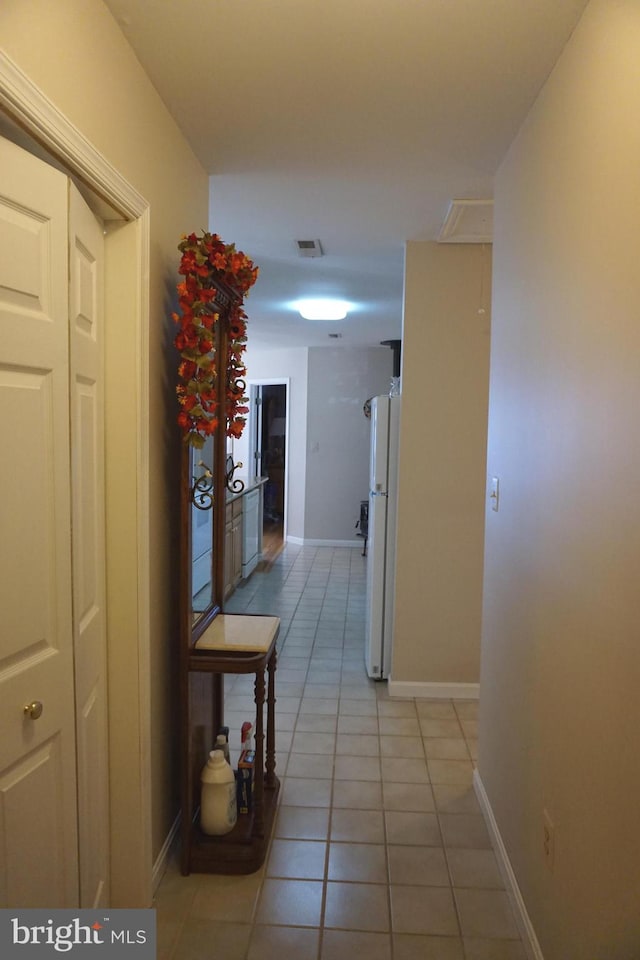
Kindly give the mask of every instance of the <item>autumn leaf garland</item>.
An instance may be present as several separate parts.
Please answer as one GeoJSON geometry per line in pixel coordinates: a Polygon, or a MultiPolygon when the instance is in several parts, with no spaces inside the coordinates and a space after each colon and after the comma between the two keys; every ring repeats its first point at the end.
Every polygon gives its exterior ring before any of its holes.
{"type": "Polygon", "coordinates": [[[184,236],[178,246],[182,254],[179,272],[185,279],[177,285],[181,313],[173,313],[173,319],[180,327],[174,341],[181,356],[178,372],[181,380],[176,389],[180,410],[177,418],[187,443],[199,448],[203,446],[207,437],[215,432],[219,423],[219,373],[215,349],[215,329],[220,317],[213,305],[217,293],[216,282],[222,281],[240,294],[240,299],[233,303],[228,316],[228,346],[225,379],[221,382],[226,392],[226,434],[231,437],[240,437],[244,428],[248,411],[245,380],[246,368],[243,359],[247,339],[246,328],[247,316],[243,308],[244,298],[257,279],[258,269],[249,258],[232,244],[225,244],[216,233],[203,232],[201,236],[194,234],[184,236]]]}

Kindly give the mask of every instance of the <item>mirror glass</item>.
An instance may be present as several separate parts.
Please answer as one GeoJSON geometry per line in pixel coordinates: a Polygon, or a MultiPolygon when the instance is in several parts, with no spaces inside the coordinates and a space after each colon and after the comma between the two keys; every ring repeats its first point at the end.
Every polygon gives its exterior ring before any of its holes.
{"type": "Polygon", "coordinates": [[[215,556],[213,545],[214,528],[213,485],[214,451],[213,438],[208,437],[202,449],[190,448],[190,472],[193,493],[191,511],[192,612],[192,621],[195,622],[213,603],[214,566],[215,556]]]}

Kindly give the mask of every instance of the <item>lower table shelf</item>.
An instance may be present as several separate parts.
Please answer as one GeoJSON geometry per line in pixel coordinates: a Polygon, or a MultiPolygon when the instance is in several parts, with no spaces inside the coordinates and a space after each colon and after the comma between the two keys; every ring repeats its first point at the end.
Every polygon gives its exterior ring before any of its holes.
{"type": "Polygon", "coordinates": [[[212,872],[232,875],[252,873],[259,869],[264,861],[275,818],[280,785],[277,777],[273,786],[265,786],[263,792],[263,829],[260,834],[256,833],[253,813],[240,815],[233,830],[224,836],[216,837],[207,835],[202,832],[197,821],[192,824],[190,865],[193,872],[212,872]]]}
{"type": "Polygon", "coordinates": [[[199,872],[230,874],[247,874],[257,871],[264,861],[275,818],[280,785],[275,773],[275,697],[276,643],[280,622],[277,617],[219,614],[199,638],[183,660],[183,720],[182,727],[183,749],[182,782],[182,873],[199,872]],[[253,812],[239,816],[235,828],[223,837],[212,837],[202,832],[199,825],[199,795],[201,770],[216,732],[223,725],[222,709],[223,689],[220,682],[226,674],[242,674],[255,673],[255,771],[253,785],[253,812]],[[211,676],[217,707],[208,721],[197,706],[200,698],[191,692],[191,681],[203,673],[211,676]],[[265,704],[267,717],[265,738],[264,713],[265,704]]]}

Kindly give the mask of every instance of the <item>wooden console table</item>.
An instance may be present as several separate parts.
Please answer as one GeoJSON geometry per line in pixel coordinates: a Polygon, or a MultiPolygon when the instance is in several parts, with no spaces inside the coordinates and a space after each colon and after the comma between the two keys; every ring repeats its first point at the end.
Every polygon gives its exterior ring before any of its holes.
{"type": "Polygon", "coordinates": [[[222,724],[222,677],[226,674],[255,674],[255,755],[253,809],[249,814],[239,814],[234,830],[223,836],[210,836],[203,833],[199,825],[200,773],[209,755],[194,733],[194,711],[188,708],[182,746],[186,754],[183,765],[182,820],[182,873],[205,872],[228,874],[242,874],[255,872],[264,861],[275,815],[280,784],[275,774],[275,692],[276,644],[280,623],[278,617],[224,614],[219,613],[190,649],[187,660],[185,703],[190,704],[189,674],[209,673],[218,682],[217,715],[213,719],[213,730],[217,731],[222,724]],[[265,671],[268,677],[267,693],[266,754],[263,710],[265,699],[265,671]]]}

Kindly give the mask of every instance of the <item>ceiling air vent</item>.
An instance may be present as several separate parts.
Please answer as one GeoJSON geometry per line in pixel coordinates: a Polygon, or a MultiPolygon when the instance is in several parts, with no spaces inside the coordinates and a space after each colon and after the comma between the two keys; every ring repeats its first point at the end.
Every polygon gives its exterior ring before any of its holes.
{"type": "Polygon", "coordinates": [[[296,243],[299,255],[299,256],[309,258],[321,257],[323,253],[320,241],[318,240],[297,240],[296,243]]]}
{"type": "Polygon", "coordinates": [[[438,239],[439,243],[492,243],[493,229],[493,201],[478,199],[458,199],[451,202],[438,239]]]}

